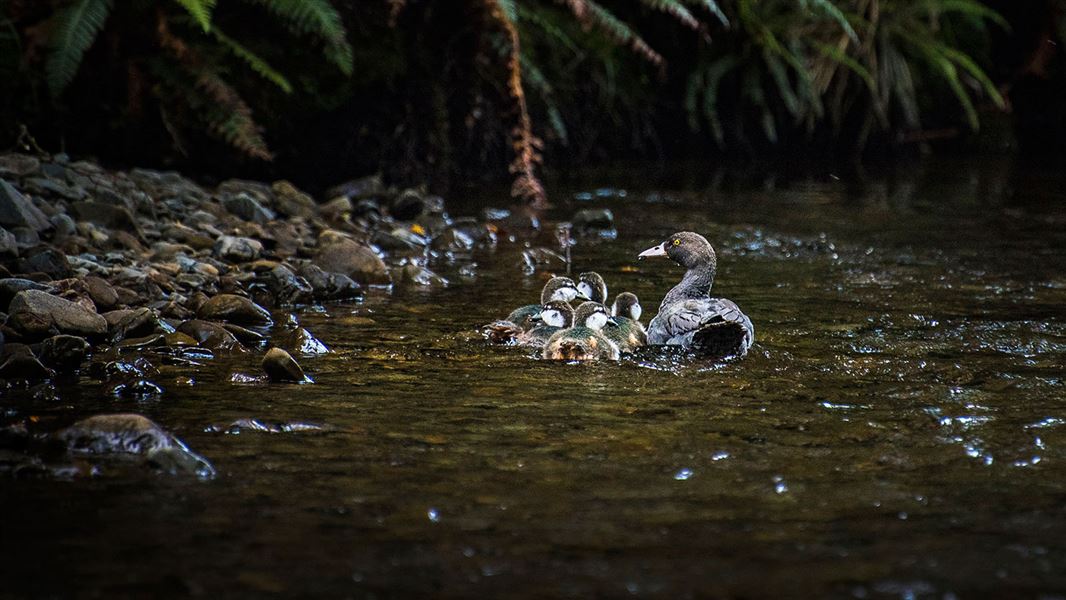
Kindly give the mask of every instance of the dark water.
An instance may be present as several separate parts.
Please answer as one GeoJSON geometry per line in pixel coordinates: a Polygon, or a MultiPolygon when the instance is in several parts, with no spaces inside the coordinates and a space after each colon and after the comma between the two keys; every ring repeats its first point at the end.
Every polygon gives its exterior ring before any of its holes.
{"type": "Polygon", "coordinates": [[[156,380],[167,392],[148,403],[102,399],[94,382],[59,388],[57,397],[26,391],[5,393],[5,423],[27,419],[56,428],[94,412],[140,411],[173,431],[214,463],[220,475],[213,482],[122,469],[91,479],[0,481],[3,595],[107,596],[196,595],[207,597],[268,594],[339,597],[835,597],[880,598],[1063,597],[1066,593],[1066,197],[1063,179],[991,161],[902,167],[859,184],[822,176],[789,181],[747,175],[655,181],[633,172],[599,178],[592,184],[625,187],[624,199],[605,190],[591,200],[562,201],[557,216],[585,206],[609,206],[619,219],[617,240],[580,239],[573,253],[575,270],[599,269],[615,293],[630,289],[644,299],[646,320],[681,272],[667,263],[636,263],[634,255],[679,227],[704,232],[720,252],[717,292],[738,302],[756,324],[757,343],[748,359],[726,364],[655,362],[566,366],[538,361],[522,350],[487,347],[471,331],[536,296],[542,279],[521,273],[518,245],[501,244],[496,254],[478,253],[476,277],[458,275],[459,264],[437,266],[454,284],[444,291],[373,294],[363,302],[298,312],[297,319],[335,351],[327,356],[301,358],[316,385],[274,386],[230,383],[233,372],[255,373],[259,354],[220,359],[200,369],[165,367],[156,380]],[[266,421],[326,423],[335,432],[219,433],[234,420],[251,416],[266,421]]]}

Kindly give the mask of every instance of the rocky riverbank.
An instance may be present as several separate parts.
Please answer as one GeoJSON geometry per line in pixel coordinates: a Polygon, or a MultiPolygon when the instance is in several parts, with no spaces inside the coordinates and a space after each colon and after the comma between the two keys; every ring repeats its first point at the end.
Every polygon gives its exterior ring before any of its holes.
{"type": "MultiPolygon", "coordinates": [[[[307,382],[308,378],[286,349],[303,353],[328,352],[322,342],[293,322],[275,322],[281,308],[360,297],[371,286],[443,286],[449,283],[427,267],[434,258],[468,255],[477,248],[496,245],[497,226],[474,219],[450,219],[442,199],[419,190],[388,188],[377,176],[353,180],[316,199],[286,181],[267,183],[232,179],[208,189],[176,173],[139,169],[115,173],[85,160],[12,154],[0,156],[0,375],[4,389],[83,373],[99,381],[116,397],[150,397],[162,392],[150,378],[156,364],[209,360],[220,353],[262,352],[264,381],[307,382]]],[[[132,453],[157,466],[211,476],[210,466],[149,420],[135,415],[98,415],[58,432],[38,434],[19,424],[0,431],[0,453],[17,451],[17,456],[0,458],[0,470],[35,472],[44,463],[25,449],[43,445],[73,453],[132,453]]]]}

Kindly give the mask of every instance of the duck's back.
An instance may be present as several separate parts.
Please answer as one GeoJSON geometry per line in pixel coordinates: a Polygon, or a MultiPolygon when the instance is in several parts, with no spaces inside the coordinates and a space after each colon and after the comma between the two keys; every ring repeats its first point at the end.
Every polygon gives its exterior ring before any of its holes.
{"type": "Polygon", "coordinates": [[[541,313],[542,305],[532,304],[517,308],[508,315],[506,321],[513,323],[523,331],[527,331],[535,327],[536,323],[533,319],[541,313]]]}
{"type": "Polygon", "coordinates": [[[630,352],[638,348],[648,344],[648,338],[645,329],[639,322],[627,317],[615,317],[617,325],[614,327],[606,327],[600,332],[606,337],[617,345],[621,351],[630,352]]]}
{"type": "Polygon", "coordinates": [[[749,318],[732,301],[719,298],[703,298],[699,299],[686,299],[662,306],[659,312],[648,326],[648,343],[655,345],[674,345],[689,346],[706,354],[717,356],[740,355],[746,353],[754,338],[754,328],[749,318]]]}
{"type": "Polygon", "coordinates": [[[542,355],[545,359],[577,361],[598,360],[617,360],[619,356],[618,346],[599,332],[593,329],[585,327],[575,327],[555,333],[545,344],[542,355]]]}

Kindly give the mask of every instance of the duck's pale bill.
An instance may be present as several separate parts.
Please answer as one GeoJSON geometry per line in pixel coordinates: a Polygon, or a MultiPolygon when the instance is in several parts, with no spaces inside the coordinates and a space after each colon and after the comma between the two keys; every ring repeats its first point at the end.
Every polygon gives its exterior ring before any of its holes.
{"type": "Polygon", "coordinates": [[[649,257],[656,257],[667,256],[667,250],[666,252],[665,242],[661,244],[648,249],[640,253],[637,257],[641,259],[649,257]]]}

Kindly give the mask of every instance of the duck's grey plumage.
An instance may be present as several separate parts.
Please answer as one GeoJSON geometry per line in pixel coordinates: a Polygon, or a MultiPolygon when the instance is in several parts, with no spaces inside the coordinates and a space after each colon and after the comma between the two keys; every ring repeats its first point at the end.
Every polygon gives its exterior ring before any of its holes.
{"type": "Polygon", "coordinates": [[[717,357],[744,356],[754,341],[754,327],[749,318],[731,300],[709,297],[716,270],[716,258],[713,249],[703,236],[689,232],[681,232],[673,235],[659,246],[646,250],[641,256],[667,256],[688,270],[682,280],[669,291],[660,305],[658,313],[648,326],[648,343],[655,345],[677,345],[691,348],[703,355],[717,357]]]}

